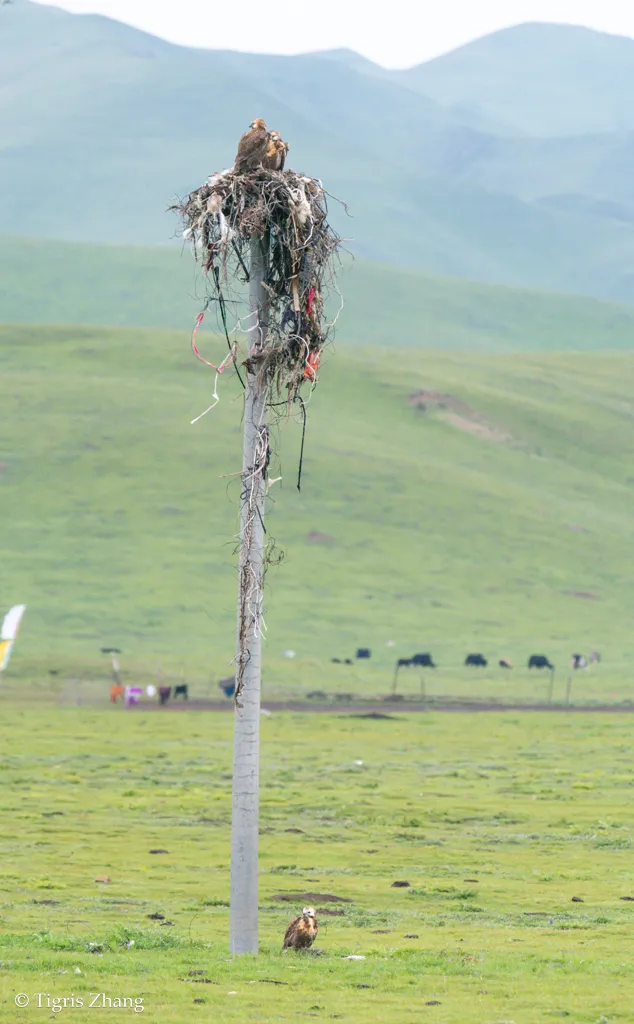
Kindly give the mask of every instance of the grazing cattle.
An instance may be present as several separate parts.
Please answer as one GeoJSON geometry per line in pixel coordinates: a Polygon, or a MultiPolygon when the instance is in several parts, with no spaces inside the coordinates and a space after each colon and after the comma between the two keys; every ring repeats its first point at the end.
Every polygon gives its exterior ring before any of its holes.
{"type": "Polygon", "coordinates": [[[583,669],[588,667],[588,662],[584,655],[576,653],[571,655],[571,668],[574,670],[583,669]]]}
{"type": "Polygon", "coordinates": [[[337,658],[332,658],[331,661],[332,663],[339,664],[341,663],[341,659],[337,658]]]}
{"type": "Polygon", "coordinates": [[[554,672],[554,667],[546,656],[542,655],[531,655],[528,662],[528,669],[548,669],[554,672]]]}
{"type": "Polygon", "coordinates": [[[160,705],[165,705],[170,699],[172,690],[171,686],[160,686],[158,690],[159,700],[160,705]]]}
{"type": "Polygon", "coordinates": [[[345,661],[343,663],[347,665],[352,665],[353,663],[352,659],[345,659],[345,661]]]}
{"type": "Polygon", "coordinates": [[[425,652],[423,653],[419,653],[414,655],[411,660],[412,665],[418,667],[433,668],[437,667],[433,660],[432,654],[425,652]]]}
{"type": "Polygon", "coordinates": [[[512,662],[507,658],[501,658],[498,663],[500,668],[508,670],[513,668],[512,662]]]}
{"type": "Polygon", "coordinates": [[[467,655],[465,662],[465,667],[487,667],[488,663],[487,659],[480,653],[473,653],[467,655]]]}
{"type": "Polygon", "coordinates": [[[597,664],[601,661],[601,657],[598,651],[593,651],[590,656],[590,663],[597,664]]]}
{"type": "Polygon", "coordinates": [[[317,690],[315,691],[310,691],[307,695],[307,700],[327,700],[327,694],[323,691],[317,690]]]}
{"type": "Polygon", "coordinates": [[[396,671],[403,667],[436,668],[436,666],[430,653],[421,653],[415,655],[410,658],[401,658],[397,660],[396,671]]]}
{"type": "Polygon", "coordinates": [[[220,689],[227,698],[233,697],[235,693],[235,677],[228,677],[223,679],[219,680],[218,685],[220,689]]]}
{"type": "Polygon", "coordinates": [[[367,659],[371,658],[371,650],[367,648],[358,648],[356,654],[357,659],[367,659]]]}
{"type": "Polygon", "coordinates": [[[174,699],[181,697],[186,700],[188,700],[188,684],[180,684],[175,687],[174,692],[174,699]]]}

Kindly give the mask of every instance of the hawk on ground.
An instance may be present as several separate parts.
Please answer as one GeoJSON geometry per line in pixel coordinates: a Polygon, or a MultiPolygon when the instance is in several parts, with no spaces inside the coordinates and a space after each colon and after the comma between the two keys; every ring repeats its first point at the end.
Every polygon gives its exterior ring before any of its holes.
{"type": "Polygon", "coordinates": [[[318,933],[318,925],[314,908],[310,907],[304,907],[301,915],[296,918],[289,924],[284,937],[283,950],[290,948],[297,949],[307,949],[311,947],[318,933]]]}

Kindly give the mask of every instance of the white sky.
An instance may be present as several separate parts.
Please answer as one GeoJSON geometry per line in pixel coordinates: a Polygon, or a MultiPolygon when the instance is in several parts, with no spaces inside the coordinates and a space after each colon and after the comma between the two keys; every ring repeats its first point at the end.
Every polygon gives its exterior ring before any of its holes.
{"type": "Polygon", "coordinates": [[[203,47],[287,54],[346,46],[387,67],[406,67],[430,58],[496,29],[527,21],[545,21],[577,24],[634,38],[634,0],[434,0],[305,0],[36,0],[76,12],[102,13],[178,43],[203,47]]]}

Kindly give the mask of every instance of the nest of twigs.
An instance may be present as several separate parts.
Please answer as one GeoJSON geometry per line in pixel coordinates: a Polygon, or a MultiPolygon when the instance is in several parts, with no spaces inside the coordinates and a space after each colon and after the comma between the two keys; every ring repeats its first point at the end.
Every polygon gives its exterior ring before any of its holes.
{"type": "Polygon", "coordinates": [[[239,314],[237,328],[246,331],[247,347],[245,363],[249,371],[257,374],[262,384],[288,388],[295,395],[303,383],[315,381],[321,351],[335,323],[327,318],[326,303],[334,286],[336,258],[342,241],[328,222],[327,194],[318,180],[292,171],[274,171],[261,168],[239,175],[230,170],[213,175],[208,182],[171,208],[181,214],[184,225],[183,236],[191,242],[195,256],[202,264],[207,283],[207,304],[217,303],[227,333],[227,311],[234,312],[235,282],[246,284],[249,279],[251,241],[260,238],[268,255],[264,286],[267,298],[266,320],[267,334],[265,344],[257,346],[239,314]]]}

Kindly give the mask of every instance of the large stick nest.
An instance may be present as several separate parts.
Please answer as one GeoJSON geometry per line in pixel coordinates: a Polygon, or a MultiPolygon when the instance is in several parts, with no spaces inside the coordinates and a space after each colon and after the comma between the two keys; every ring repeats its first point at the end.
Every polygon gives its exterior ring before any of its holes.
{"type": "Polygon", "coordinates": [[[283,387],[289,387],[289,398],[296,396],[303,382],[314,382],[321,350],[328,339],[335,321],[329,321],[326,310],[329,293],[335,286],[335,263],[342,240],[328,222],[327,194],[318,180],[292,171],[274,171],[261,168],[239,175],[230,170],[213,175],[208,182],[171,208],[182,214],[185,238],[189,239],[206,275],[208,303],[217,302],[226,330],[226,311],[236,315],[238,329],[253,331],[253,320],[240,315],[240,300],[236,298],[236,285],[248,282],[251,239],[262,239],[269,254],[264,288],[268,299],[265,317],[268,334],[265,345],[259,348],[252,333],[247,333],[246,367],[265,385],[275,384],[278,395],[283,387]]]}

